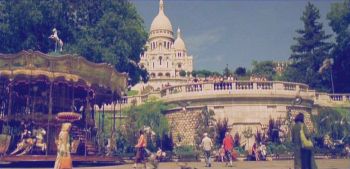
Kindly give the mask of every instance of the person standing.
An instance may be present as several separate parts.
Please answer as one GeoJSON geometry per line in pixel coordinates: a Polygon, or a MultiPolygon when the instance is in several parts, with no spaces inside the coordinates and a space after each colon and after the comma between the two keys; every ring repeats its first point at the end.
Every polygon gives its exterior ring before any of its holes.
{"type": "Polygon", "coordinates": [[[267,155],[266,151],[266,147],[262,142],[259,148],[261,156],[261,157],[262,160],[266,160],[266,153],[267,155]]]}
{"type": "MultiPolygon", "coordinates": [[[[231,153],[233,149],[233,146],[234,142],[232,137],[227,131],[225,134],[225,138],[223,140],[223,144],[225,152],[225,155],[230,163],[229,167],[230,166],[231,167],[233,166],[232,157],[232,153],[231,153]]],[[[226,167],[228,165],[227,161],[226,163],[226,167]]]]}
{"type": "Polygon", "coordinates": [[[254,143],[252,147],[252,153],[253,161],[255,158],[255,161],[259,161],[260,160],[259,155],[259,148],[257,144],[258,143],[254,143]]]}
{"type": "Polygon", "coordinates": [[[345,147],[346,158],[348,159],[350,156],[350,147],[348,143],[345,147]]]}
{"type": "Polygon", "coordinates": [[[71,123],[63,123],[61,129],[60,133],[59,133],[57,149],[57,156],[55,162],[54,169],[72,169],[72,160],[70,154],[70,148],[69,135],[69,131],[71,127],[71,123]]]}
{"type": "Polygon", "coordinates": [[[144,168],[146,168],[145,157],[145,148],[147,144],[144,134],[143,130],[140,130],[139,132],[140,136],[139,137],[138,142],[135,146],[136,150],[136,157],[135,161],[134,168],[137,168],[137,163],[142,163],[144,164],[144,168]]]}
{"type": "Polygon", "coordinates": [[[209,138],[207,133],[204,133],[204,138],[202,140],[201,145],[203,148],[205,157],[206,167],[211,167],[211,150],[213,146],[212,140],[209,138]]]}
{"type": "Polygon", "coordinates": [[[295,118],[295,124],[292,129],[292,141],[294,149],[294,169],[317,169],[317,167],[312,150],[308,149],[302,147],[301,135],[301,131],[302,129],[306,137],[310,139],[310,135],[308,130],[304,123],[304,117],[303,113],[299,113],[295,118]]]}

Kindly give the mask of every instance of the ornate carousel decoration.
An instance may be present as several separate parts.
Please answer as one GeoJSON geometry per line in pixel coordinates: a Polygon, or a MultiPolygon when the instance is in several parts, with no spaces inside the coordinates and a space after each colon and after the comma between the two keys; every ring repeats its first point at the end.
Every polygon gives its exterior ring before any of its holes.
{"type": "Polygon", "coordinates": [[[95,107],[102,107],[107,104],[115,103],[123,94],[127,87],[127,74],[116,72],[113,66],[106,64],[98,64],[87,61],[85,58],[73,55],[51,56],[35,51],[23,51],[15,54],[0,54],[0,156],[7,154],[11,156],[32,155],[45,155],[56,154],[56,147],[55,142],[61,123],[68,122],[72,123],[72,128],[70,136],[72,139],[72,148],[77,155],[95,155],[97,144],[95,114],[95,107]]]}
{"type": "Polygon", "coordinates": [[[81,119],[81,114],[74,112],[61,112],[56,115],[56,119],[61,122],[71,122],[71,123],[75,121],[77,121],[81,119]]]}

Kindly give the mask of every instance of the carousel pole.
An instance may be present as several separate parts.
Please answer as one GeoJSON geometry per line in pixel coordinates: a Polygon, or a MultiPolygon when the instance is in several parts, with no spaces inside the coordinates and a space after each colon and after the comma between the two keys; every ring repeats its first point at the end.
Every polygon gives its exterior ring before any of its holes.
{"type": "Polygon", "coordinates": [[[101,117],[100,119],[101,113],[101,107],[97,108],[99,109],[98,112],[98,127],[100,130],[101,126],[101,117]]]}
{"type": "Polygon", "coordinates": [[[114,116],[113,117],[113,132],[115,132],[116,120],[116,103],[117,102],[113,101],[114,108],[113,109],[114,116]]]}
{"type": "MultiPolygon", "coordinates": [[[[50,80],[49,98],[49,107],[48,116],[47,125],[48,123],[46,138],[46,142],[48,146],[49,143],[50,127],[50,122],[52,114],[52,95],[53,85],[53,81],[50,80]]],[[[48,147],[47,145],[46,151],[46,155],[48,155],[48,147]]]]}
{"type": "MultiPolygon", "coordinates": [[[[13,83],[13,79],[10,79],[10,82],[8,87],[9,89],[8,88],[9,92],[9,96],[8,107],[8,113],[7,117],[8,115],[7,122],[7,126],[9,126],[9,123],[10,117],[12,113],[11,110],[12,112],[12,91],[13,83]]],[[[9,130],[9,134],[11,134],[10,132],[9,130]]]]}
{"type": "Polygon", "coordinates": [[[120,125],[119,123],[119,128],[121,128],[121,126],[122,122],[121,124],[122,119],[121,121],[122,111],[122,96],[119,101],[119,114],[120,118],[119,116],[119,121],[120,125]]]}
{"type": "MultiPolygon", "coordinates": [[[[105,139],[104,126],[104,122],[105,114],[104,103],[102,106],[102,124],[101,131],[102,129],[102,134],[103,146],[104,144],[105,139]]],[[[104,148],[103,149],[104,151],[104,148]]]]}
{"type": "Polygon", "coordinates": [[[84,106],[86,106],[85,110],[84,114],[85,112],[85,154],[84,155],[86,158],[87,154],[87,147],[88,137],[87,139],[88,126],[87,128],[88,119],[87,114],[88,116],[87,111],[90,109],[87,108],[88,104],[88,97],[86,100],[86,105],[84,106]]]}
{"type": "Polygon", "coordinates": [[[102,123],[101,123],[102,125],[101,128],[104,136],[104,118],[105,116],[104,105],[102,105],[102,123]]]}

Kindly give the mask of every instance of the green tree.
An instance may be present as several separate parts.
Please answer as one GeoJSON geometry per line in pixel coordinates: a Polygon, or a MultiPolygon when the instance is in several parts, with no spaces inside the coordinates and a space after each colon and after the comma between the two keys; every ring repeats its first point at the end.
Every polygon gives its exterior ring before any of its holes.
{"type": "Polygon", "coordinates": [[[275,68],[275,64],[271,61],[263,61],[259,62],[257,61],[253,61],[252,64],[253,68],[252,69],[252,74],[259,75],[265,77],[269,80],[272,80],[273,78],[276,74],[275,68]]]}
{"type": "Polygon", "coordinates": [[[217,76],[221,76],[221,74],[217,72],[204,69],[200,70],[193,70],[192,72],[192,76],[195,77],[195,76],[202,77],[217,76]]]}
{"type": "Polygon", "coordinates": [[[64,53],[75,53],[84,57],[91,61],[99,63],[104,62],[114,65],[117,70],[121,72],[128,72],[131,84],[135,84],[141,79],[145,81],[148,79],[148,73],[143,69],[139,68],[137,64],[140,60],[140,54],[143,50],[144,45],[147,39],[147,34],[143,26],[143,21],[136,11],[136,7],[128,1],[111,1],[107,0],[95,1],[75,0],[77,1],[58,1],[54,0],[40,1],[25,0],[19,1],[5,0],[0,2],[0,53],[14,53],[23,50],[39,50],[45,53],[53,52],[54,44],[48,37],[52,34],[52,28],[57,28],[59,37],[64,41],[64,53]]]}
{"type": "Polygon", "coordinates": [[[233,74],[232,70],[228,68],[228,66],[227,64],[223,71],[223,76],[229,77],[227,76],[232,76],[233,74]]]}
{"type": "Polygon", "coordinates": [[[336,92],[350,92],[350,85],[349,87],[350,81],[350,32],[349,28],[350,22],[350,0],[346,0],[342,3],[336,3],[332,4],[330,13],[326,16],[330,21],[329,25],[330,25],[332,29],[336,34],[336,42],[334,50],[331,52],[334,57],[334,63],[333,67],[334,77],[334,86],[336,92]]]}
{"type": "Polygon", "coordinates": [[[234,136],[234,147],[238,147],[241,146],[240,141],[240,136],[238,132],[236,132],[234,136]]]}
{"type": "Polygon", "coordinates": [[[299,35],[293,39],[296,40],[297,44],[291,46],[292,54],[290,58],[293,62],[286,70],[283,75],[283,79],[290,81],[304,83],[308,84],[312,88],[317,89],[323,91],[329,91],[331,85],[330,80],[330,76],[329,72],[327,73],[320,74],[319,70],[322,65],[323,61],[329,56],[329,52],[332,46],[332,44],[326,41],[330,38],[330,35],[326,35],[323,29],[323,25],[317,21],[320,17],[319,11],[314,5],[309,2],[306,6],[301,19],[305,27],[296,31],[299,35]]]}
{"type": "Polygon", "coordinates": [[[215,114],[213,110],[209,110],[207,106],[206,105],[198,115],[197,122],[195,129],[195,139],[196,145],[199,145],[201,142],[204,133],[208,133],[208,135],[211,139],[212,138],[214,137],[215,129],[214,125],[216,121],[216,120],[214,117],[215,114]]]}
{"type": "Polygon", "coordinates": [[[127,126],[126,128],[127,132],[125,133],[128,140],[132,140],[130,141],[133,142],[137,135],[137,131],[145,126],[148,126],[155,132],[156,136],[156,140],[160,140],[154,143],[155,144],[161,144],[156,146],[162,147],[161,146],[162,142],[165,137],[164,138],[164,134],[169,136],[169,125],[167,120],[163,113],[166,110],[170,108],[170,107],[161,101],[157,100],[153,98],[151,98],[143,104],[138,106],[132,106],[128,109],[125,111],[127,115],[127,126]],[[131,133],[134,132],[134,134],[131,133]]]}
{"type": "Polygon", "coordinates": [[[238,67],[235,71],[234,73],[238,76],[245,76],[247,72],[246,73],[246,68],[242,67],[238,67]]]}
{"type": "Polygon", "coordinates": [[[197,71],[193,70],[191,73],[192,77],[196,77],[197,75],[197,71]]]}
{"type": "Polygon", "coordinates": [[[321,108],[319,114],[313,117],[315,124],[314,122],[317,132],[315,137],[319,137],[323,138],[327,133],[331,138],[333,140],[339,140],[349,136],[350,128],[350,111],[342,108],[321,108]]]}

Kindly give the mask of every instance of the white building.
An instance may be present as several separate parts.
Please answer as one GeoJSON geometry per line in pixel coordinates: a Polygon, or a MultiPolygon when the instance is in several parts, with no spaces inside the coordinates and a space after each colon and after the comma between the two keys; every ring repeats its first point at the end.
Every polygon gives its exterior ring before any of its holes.
{"type": "Polygon", "coordinates": [[[148,41],[146,45],[146,50],[141,56],[140,66],[146,68],[150,75],[150,85],[152,85],[152,80],[158,84],[165,83],[155,79],[176,79],[180,77],[180,71],[192,72],[193,68],[193,57],[188,55],[185,43],[181,36],[181,32],[179,28],[177,30],[177,37],[175,40],[171,22],[164,12],[164,5],[163,0],[159,0],[159,13],[153,20],[150,28],[149,37],[148,41]]]}

